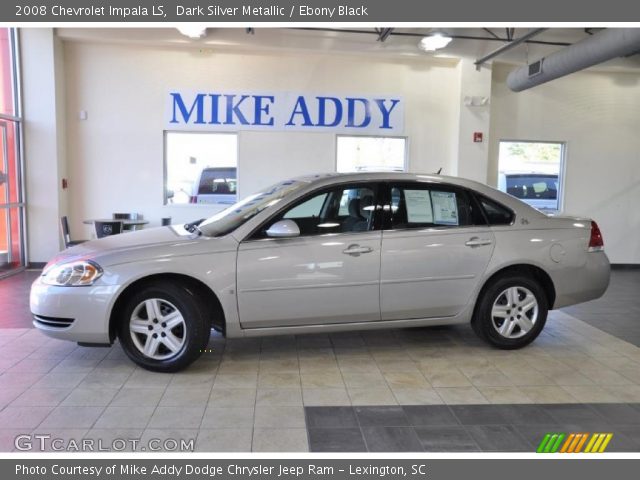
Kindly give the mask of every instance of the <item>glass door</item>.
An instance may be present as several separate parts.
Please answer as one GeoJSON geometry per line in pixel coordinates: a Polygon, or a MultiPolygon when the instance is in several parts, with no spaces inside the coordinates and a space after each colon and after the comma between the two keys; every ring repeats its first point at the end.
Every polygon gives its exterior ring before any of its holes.
{"type": "Polygon", "coordinates": [[[23,233],[22,223],[24,205],[22,201],[20,178],[20,173],[17,161],[17,144],[16,140],[17,126],[15,122],[0,120],[0,277],[12,272],[25,266],[22,237],[23,233]]]}

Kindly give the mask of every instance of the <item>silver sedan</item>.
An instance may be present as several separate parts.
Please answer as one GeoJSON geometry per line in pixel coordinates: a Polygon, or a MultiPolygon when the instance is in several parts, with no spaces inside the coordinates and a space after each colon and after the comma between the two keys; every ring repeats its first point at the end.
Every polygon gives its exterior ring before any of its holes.
{"type": "Polygon", "coordinates": [[[181,226],[160,227],[108,237],[69,248],[52,260],[32,286],[31,305],[35,326],[48,335],[89,345],[111,345],[117,338],[133,362],[153,371],[178,371],[194,361],[207,344],[212,327],[228,337],[239,337],[470,323],[477,334],[496,348],[515,349],[531,343],[543,329],[549,310],[598,298],[608,287],[610,269],[598,224],[587,218],[547,216],[515,198],[479,183],[452,177],[398,173],[359,173],[309,176],[278,183],[247,198],[208,219],[181,226]]]}

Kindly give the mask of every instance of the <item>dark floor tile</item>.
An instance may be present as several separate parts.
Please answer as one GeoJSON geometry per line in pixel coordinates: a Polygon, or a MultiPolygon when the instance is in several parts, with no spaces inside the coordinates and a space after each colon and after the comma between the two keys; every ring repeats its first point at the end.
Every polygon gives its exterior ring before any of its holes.
{"type": "Polygon", "coordinates": [[[587,404],[550,404],[541,406],[557,423],[572,424],[596,423],[603,421],[603,417],[587,404]]]}
{"type": "Polygon", "coordinates": [[[640,411],[627,404],[618,404],[608,403],[606,404],[590,404],[591,407],[609,423],[616,425],[640,424],[640,411]]]}
{"type": "Polygon", "coordinates": [[[514,426],[496,425],[476,425],[468,427],[468,432],[474,439],[482,451],[516,451],[520,452],[525,451],[531,451],[530,445],[518,432],[514,426]]]}
{"type": "Polygon", "coordinates": [[[480,449],[476,442],[467,431],[465,427],[459,426],[431,426],[427,427],[416,427],[415,431],[425,451],[430,452],[450,452],[479,451],[480,449]]]}
{"type": "MultiPolygon", "coordinates": [[[[640,443],[639,439],[633,437],[634,433],[630,430],[622,430],[617,427],[616,426],[612,432],[613,434],[612,438],[606,448],[605,452],[640,452],[640,443]]],[[[601,433],[610,433],[608,432],[598,432],[601,433]]]]}
{"type": "Polygon", "coordinates": [[[502,405],[453,405],[449,407],[462,425],[499,425],[509,423],[508,419],[501,413],[502,409],[502,405]]]}
{"type": "Polygon", "coordinates": [[[369,452],[418,452],[424,450],[413,427],[386,427],[363,427],[362,432],[369,452]]]}
{"type": "Polygon", "coordinates": [[[359,427],[354,411],[352,407],[305,407],[306,424],[308,428],[336,428],[359,427]]]}
{"type": "Polygon", "coordinates": [[[384,426],[408,426],[409,422],[401,406],[371,406],[369,407],[354,407],[355,412],[359,423],[361,427],[384,426]]]}
{"type": "Polygon", "coordinates": [[[506,423],[517,425],[546,424],[552,424],[557,423],[555,419],[545,411],[545,409],[537,405],[521,404],[515,404],[511,405],[496,405],[496,407],[500,408],[501,415],[506,419],[506,423]]]}
{"type": "Polygon", "coordinates": [[[566,428],[554,423],[550,424],[538,424],[518,425],[514,425],[515,430],[527,443],[530,449],[529,451],[535,451],[547,433],[570,433],[566,428]]]}
{"type": "Polygon", "coordinates": [[[453,425],[459,425],[459,422],[448,406],[444,405],[418,405],[414,406],[404,406],[402,407],[410,425],[415,426],[453,425]]]}
{"type": "Polygon", "coordinates": [[[615,426],[615,430],[614,437],[615,439],[616,434],[620,433],[632,442],[636,449],[635,451],[640,451],[640,426],[636,425],[628,425],[626,426],[615,426]]]}
{"type": "Polygon", "coordinates": [[[311,452],[366,452],[367,450],[360,428],[308,428],[309,446],[311,452]]]}

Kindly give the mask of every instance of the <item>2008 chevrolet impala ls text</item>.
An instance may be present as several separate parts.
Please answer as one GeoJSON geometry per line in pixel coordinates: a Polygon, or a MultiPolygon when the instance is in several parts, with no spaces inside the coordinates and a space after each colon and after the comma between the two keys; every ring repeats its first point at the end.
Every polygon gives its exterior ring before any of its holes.
{"type": "Polygon", "coordinates": [[[609,284],[610,268],[597,223],[589,219],[547,216],[513,197],[476,182],[443,176],[396,173],[359,173],[309,176],[281,182],[247,198],[208,219],[183,226],[170,226],[111,236],[72,247],[51,261],[31,288],[31,309],[36,327],[51,336],[87,344],[112,344],[117,338],[132,361],[152,371],[178,371],[193,362],[207,344],[212,328],[234,337],[470,323],[477,334],[495,347],[510,349],[522,347],[534,340],[544,327],[548,310],[599,298],[609,284]]]}

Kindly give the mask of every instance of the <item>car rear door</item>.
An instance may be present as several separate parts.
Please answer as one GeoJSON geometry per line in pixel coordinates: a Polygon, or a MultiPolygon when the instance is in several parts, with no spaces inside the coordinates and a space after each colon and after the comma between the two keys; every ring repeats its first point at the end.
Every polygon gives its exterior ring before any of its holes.
{"type": "Polygon", "coordinates": [[[241,328],[257,328],[331,324],[380,320],[379,295],[381,233],[379,227],[380,210],[376,210],[378,184],[346,184],[314,192],[269,220],[239,246],[237,265],[237,294],[241,328]],[[274,223],[282,219],[294,220],[302,233],[296,238],[269,238],[265,232],[274,223]]]}
{"type": "Polygon", "coordinates": [[[468,191],[451,185],[425,182],[391,183],[386,191],[385,214],[382,242],[381,273],[381,319],[386,320],[456,316],[467,304],[476,286],[485,271],[493,252],[495,239],[478,205],[468,191]]]}

